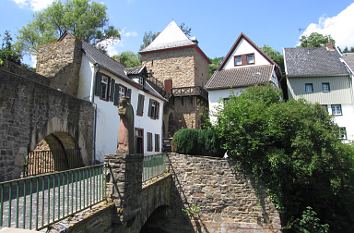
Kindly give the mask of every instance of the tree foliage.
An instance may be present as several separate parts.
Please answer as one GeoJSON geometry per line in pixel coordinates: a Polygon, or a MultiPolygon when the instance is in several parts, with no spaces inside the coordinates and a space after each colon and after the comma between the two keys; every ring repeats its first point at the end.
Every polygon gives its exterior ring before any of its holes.
{"type": "MultiPolygon", "coordinates": [[[[320,105],[314,105],[302,100],[298,101],[292,100],[283,103],[280,98],[280,91],[270,86],[251,87],[238,97],[233,97],[228,101],[219,115],[218,122],[216,129],[224,144],[223,144],[229,155],[237,161],[243,169],[255,175],[256,179],[268,188],[270,195],[280,211],[281,217],[285,232],[313,232],[311,231],[297,231],[294,222],[300,222],[305,210],[310,206],[317,214],[319,219],[317,226],[330,226],[330,232],[354,232],[354,215],[352,211],[354,206],[353,195],[353,149],[339,140],[339,129],[332,121],[328,113],[321,109],[320,105]]],[[[310,229],[314,226],[306,225],[310,229]]]]}
{"type": "Polygon", "coordinates": [[[33,20],[31,22],[20,29],[18,37],[18,46],[24,51],[31,52],[36,50],[37,46],[49,43],[56,40],[67,31],[79,38],[92,44],[96,44],[106,39],[120,38],[119,30],[114,27],[109,25],[109,21],[106,12],[106,7],[104,4],[93,1],[85,0],[69,0],[64,3],[58,0],[51,4],[47,9],[35,14],[33,20]]]}
{"type": "Polygon", "coordinates": [[[8,60],[15,63],[20,64],[21,64],[21,58],[22,58],[21,54],[16,48],[13,43],[13,40],[11,35],[9,31],[5,31],[3,36],[2,39],[0,51],[0,62],[1,64],[4,60],[8,60]]]}
{"type": "Polygon", "coordinates": [[[137,54],[131,51],[125,51],[121,53],[122,54],[112,56],[113,59],[119,62],[124,66],[127,68],[139,66],[141,63],[139,58],[137,54]]]}
{"type": "Polygon", "coordinates": [[[314,32],[307,36],[302,36],[300,40],[300,47],[320,47],[325,45],[328,43],[332,43],[334,47],[335,43],[335,40],[330,36],[332,35],[325,35],[315,32],[314,32]]]}
{"type": "Polygon", "coordinates": [[[284,66],[284,59],[282,53],[279,52],[268,45],[264,45],[261,49],[264,53],[268,55],[280,68],[283,74],[284,71],[285,73],[284,66]]]}
{"type": "Polygon", "coordinates": [[[349,47],[347,46],[343,49],[342,53],[350,53],[354,52],[354,47],[347,48],[349,47]]]}
{"type": "Polygon", "coordinates": [[[215,57],[210,59],[211,63],[210,65],[209,63],[208,70],[208,74],[210,78],[216,70],[217,70],[224,58],[225,57],[215,57]]]}

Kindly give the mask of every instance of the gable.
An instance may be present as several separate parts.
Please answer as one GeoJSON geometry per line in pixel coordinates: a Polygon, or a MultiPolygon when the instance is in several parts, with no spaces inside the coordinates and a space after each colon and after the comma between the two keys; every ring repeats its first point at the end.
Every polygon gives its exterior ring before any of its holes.
{"type": "Polygon", "coordinates": [[[258,48],[258,46],[245,35],[242,32],[231,48],[220,66],[218,70],[235,68],[234,61],[234,57],[240,55],[254,54],[254,58],[255,63],[251,65],[247,65],[237,66],[235,67],[244,67],[256,65],[275,65],[274,61],[273,61],[265,54],[258,48]]]}

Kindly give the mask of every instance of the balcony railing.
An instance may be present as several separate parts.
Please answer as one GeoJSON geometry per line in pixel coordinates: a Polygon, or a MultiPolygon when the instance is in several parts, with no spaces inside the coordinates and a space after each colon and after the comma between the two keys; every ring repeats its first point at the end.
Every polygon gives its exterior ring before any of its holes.
{"type": "Polygon", "coordinates": [[[200,96],[207,100],[208,99],[208,95],[207,91],[206,91],[200,86],[189,86],[191,87],[186,87],[172,88],[172,95],[175,96],[200,96]]]}

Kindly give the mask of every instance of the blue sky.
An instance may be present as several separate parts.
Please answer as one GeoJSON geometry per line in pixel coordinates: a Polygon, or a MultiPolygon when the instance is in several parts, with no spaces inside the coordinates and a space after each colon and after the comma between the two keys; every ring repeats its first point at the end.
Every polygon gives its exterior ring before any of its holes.
{"type": "MultiPolygon", "coordinates": [[[[354,2],[347,0],[293,0],[289,1],[279,0],[254,0],[242,1],[220,0],[216,1],[206,0],[180,0],[176,1],[166,0],[98,0],[107,6],[110,23],[120,29],[122,34],[122,40],[110,48],[110,53],[116,53],[128,50],[138,52],[145,31],[161,31],[173,19],[179,24],[183,22],[192,28],[192,35],[197,37],[200,46],[209,57],[224,56],[227,52],[241,31],[245,33],[260,46],[267,44],[280,51],[282,48],[296,46],[299,36],[304,32],[309,33],[313,31],[317,31],[328,34],[329,33],[338,41],[340,46],[346,45],[354,46],[354,2]]],[[[12,34],[16,34],[21,27],[31,21],[33,14],[47,5],[54,0],[0,0],[0,34],[9,29],[12,34]]]]}

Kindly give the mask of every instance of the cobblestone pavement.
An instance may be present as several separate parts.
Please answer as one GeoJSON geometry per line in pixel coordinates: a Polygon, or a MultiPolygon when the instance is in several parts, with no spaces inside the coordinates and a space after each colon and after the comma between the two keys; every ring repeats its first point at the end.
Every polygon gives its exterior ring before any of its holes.
{"type": "Polygon", "coordinates": [[[74,213],[90,206],[102,200],[104,195],[104,186],[103,175],[101,174],[87,177],[79,181],[77,180],[61,180],[62,184],[60,185],[60,180],[56,178],[49,182],[50,189],[48,186],[48,182],[42,186],[38,184],[38,193],[37,190],[37,186],[33,185],[31,194],[28,187],[25,188],[26,192],[25,196],[24,187],[20,188],[21,183],[12,187],[12,192],[2,190],[4,199],[3,204],[0,203],[0,227],[11,227],[31,229],[37,229],[47,225],[57,220],[69,216],[74,213]],[[9,200],[11,195],[11,202],[9,200]]]}

